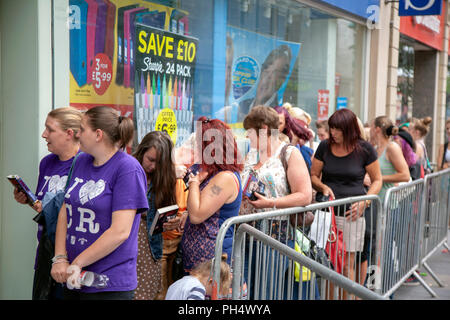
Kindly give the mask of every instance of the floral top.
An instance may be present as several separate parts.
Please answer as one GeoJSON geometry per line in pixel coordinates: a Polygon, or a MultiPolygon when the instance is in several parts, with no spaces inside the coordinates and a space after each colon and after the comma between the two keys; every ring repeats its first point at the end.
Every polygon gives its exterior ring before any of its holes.
{"type": "MultiPolygon", "coordinates": [[[[285,196],[290,193],[286,174],[283,165],[279,156],[281,151],[286,143],[282,142],[274,154],[258,169],[254,169],[254,167],[258,162],[258,151],[255,149],[251,149],[247,155],[243,170],[241,174],[241,180],[244,186],[251,172],[257,176],[258,180],[264,183],[265,187],[265,196],[268,198],[277,198],[285,196]]],[[[269,226],[265,226],[260,223],[256,223],[256,227],[261,230],[282,242],[286,240],[288,216],[272,220],[269,226]],[[279,231],[280,227],[280,220],[284,220],[281,223],[281,232],[279,231]]],[[[272,211],[272,208],[267,208],[257,209],[250,204],[247,198],[243,198],[239,214],[242,215],[268,211],[272,211]]],[[[292,152],[295,148],[295,146],[288,146],[286,152],[286,161],[288,162],[292,152]]]]}

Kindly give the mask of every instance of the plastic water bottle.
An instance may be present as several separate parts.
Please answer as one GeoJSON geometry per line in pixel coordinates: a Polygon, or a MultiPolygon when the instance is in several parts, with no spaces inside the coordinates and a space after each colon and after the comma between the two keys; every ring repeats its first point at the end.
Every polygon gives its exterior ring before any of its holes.
{"type": "Polygon", "coordinates": [[[80,274],[80,283],[82,286],[99,288],[103,288],[107,287],[109,279],[106,275],[103,275],[99,274],[89,271],[82,271],[80,274]]]}

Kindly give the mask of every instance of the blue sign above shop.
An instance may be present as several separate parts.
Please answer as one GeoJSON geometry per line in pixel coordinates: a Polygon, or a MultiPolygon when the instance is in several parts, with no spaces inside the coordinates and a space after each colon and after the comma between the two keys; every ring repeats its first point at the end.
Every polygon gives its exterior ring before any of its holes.
{"type": "Polygon", "coordinates": [[[399,16],[409,16],[430,15],[441,15],[442,5],[442,0],[399,0],[399,16]]]}
{"type": "Polygon", "coordinates": [[[373,17],[373,6],[379,7],[379,0],[320,0],[323,2],[327,3],[336,7],[340,9],[344,10],[361,17],[365,18],[369,18],[373,17]]]}
{"type": "Polygon", "coordinates": [[[348,104],[348,98],[346,97],[337,97],[337,104],[336,108],[337,110],[345,108],[347,108],[348,104]]]}

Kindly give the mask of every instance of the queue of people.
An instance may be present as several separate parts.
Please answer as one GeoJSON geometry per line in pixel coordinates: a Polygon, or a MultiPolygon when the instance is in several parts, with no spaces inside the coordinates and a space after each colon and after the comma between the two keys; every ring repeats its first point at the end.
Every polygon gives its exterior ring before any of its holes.
{"type": "MultiPolygon", "coordinates": [[[[431,119],[411,119],[408,125],[398,129],[386,116],[378,117],[369,123],[367,132],[353,112],[348,109],[337,110],[328,120],[316,123],[319,146],[314,146],[311,142],[315,134],[311,127],[311,117],[301,109],[287,105],[276,107],[256,106],[250,109],[243,122],[250,144],[250,152],[242,159],[230,127],[221,120],[200,117],[196,131],[189,140],[190,147],[175,148],[168,134],[161,132],[150,132],[142,139],[132,156],[125,151],[133,139],[134,129],[131,119],[120,116],[110,107],[95,107],[83,113],[72,107],[58,108],[48,114],[42,136],[46,141],[50,154],[41,160],[36,192],[39,201],[32,208],[46,219],[55,218],[54,241],[46,237],[53,227],[40,221],[33,288],[33,299],[97,300],[102,299],[203,299],[211,293],[210,270],[215,251],[217,233],[224,221],[230,217],[311,204],[315,192],[334,199],[370,194],[384,196],[387,188],[423,176],[430,168],[424,140],[431,119]],[[166,222],[162,233],[151,234],[150,229],[158,208],[178,204],[178,211],[175,218],[166,222]],[[81,284],[85,271],[108,275],[107,287],[91,287],[81,284]],[[256,176],[265,186],[265,193],[246,193],[244,184],[250,176],[256,176]],[[199,165],[197,174],[188,169],[194,164],[199,165]],[[59,204],[52,200],[58,194],[62,195],[59,204]],[[51,260],[43,258],[44,254],[51,255],[51,260]],[[175,268],[181,270],[175,277],[175,268]]],[[[369,201],[362,201],[336,211],[336,223],[346,236],[346,264],[342,273],[354,281],[357,270],[365,274],[367,259],[356,259],[356,253],[366,251],[364,211],[371,205],[369,201]]],[[[223,295],[228,290],[231,277],[230,267],[234,234],[231,227],[225,234],[221,273],[223,295]]],[[[294,248],[293,240],[286,230],[289,225],[297,227],[296,218],[273,221],[274,237],[294,248]]],[[[438,169],[450,167],[450,148],[447,143],[440,148],[438,169]]],[[[15,188],[14,197],[18,203],[27,204],[26,196],[15,188]]],[[[284,265],[275,264],[271,272],[278,272],[284,265]]],[[[450,119],[445,124],[450,139],[450,119]]],[[[250,266],[245,265],[245,277],[249,276],[250,266]]],[[[250,287],[249,298],[255,293],[250,287]]]]}

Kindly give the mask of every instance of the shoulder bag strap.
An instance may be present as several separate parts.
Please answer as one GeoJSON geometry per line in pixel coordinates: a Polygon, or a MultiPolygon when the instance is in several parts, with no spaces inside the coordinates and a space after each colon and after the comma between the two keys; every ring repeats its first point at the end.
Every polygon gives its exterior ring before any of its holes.
{"type": "Polygon", "coordinates": [[[77,157],[81,154],[83,153],[81,152],[80,152],[76,154],[72,162],[69,172],[68,176],[64,190],[64,192],[66,192],[70,182],[73,170],[73,168],[75,164],[77,157]]]}

